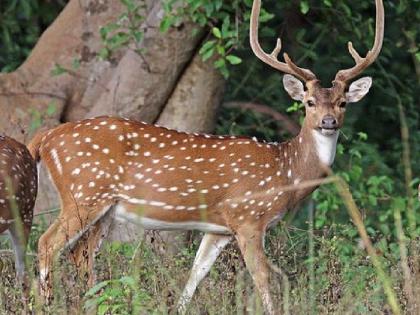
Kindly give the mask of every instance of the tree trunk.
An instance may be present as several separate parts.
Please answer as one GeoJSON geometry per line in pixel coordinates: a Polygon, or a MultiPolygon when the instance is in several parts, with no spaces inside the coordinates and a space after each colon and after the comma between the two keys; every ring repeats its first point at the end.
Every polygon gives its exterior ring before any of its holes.
{"type": "MultiPolygon", "coordinates": [[[[224,80],[212,66],[212,62],[203,63],[197,52],[203,39],[206,30],[187,21],[161,34],[159,26],[164,14],[160,0],[146,1],[145,21],[141,27],[144,31],[144,38],[138,47],[131,44],[114,52],[109,60],[101,60],[97,54],[104,45],[100,36],[100,28],[111,22],[116,22],[125,9],[119,1],[103,0],[71,0],[54,22],[43,34],[27,59],[14,73],[0,74],[0,109],[4,114],[0,116],[0,125],[4,133],[24,142],[28,142],[39,127],[49,128],[63,122],[72,121],[100,115],[117,115],[179,129],[196,132],[211,132],[214,125],[215,114],[223,92],[224,80]],[[59,76],[51,74],[58,64],[62,72],[59,76]],[[142,56],[135,51],[139,48],[143,51],[142,56]]],[[[36,211],[58,207],[58,201],[55,190],[49,181],[44,169],[40,175],[40,187],[36,211]]]]}

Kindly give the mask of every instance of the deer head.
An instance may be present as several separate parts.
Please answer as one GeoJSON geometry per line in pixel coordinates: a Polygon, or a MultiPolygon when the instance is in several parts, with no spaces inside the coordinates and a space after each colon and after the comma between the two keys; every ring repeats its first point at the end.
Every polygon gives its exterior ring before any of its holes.
{"type": "Polygon", "coordinates": [[[283,79],[284,87],[292,99],[303,102],[305,106],[306,117],[304,127],[318,131],[326,136],[335,135],[338,129],[342,127],[347,104],[357,102],[363,98],[368,92],[373,80],[369,77],[364,77],[355,81],[350,84],[351,80],[358,76],[366,68],[375,61],[381,49],[383,40],[384,30],[384,10],[382,0],[375,0],[376,6],[376,23],[375,40],[373,48],[367,53],[366,57],[361,57],[353,47],[351,42],[348,43],[348,49],[356,64],[351,68],[338,71],[333,82],[331,88],[323,88],[320,83],[315,74],[309,70],[297,66],[290,58],[287,53],[283,53],[285,62],[278,61],[278,55],[281,49],[281,40],[277,39],[277,45],[271,54],[268,54],[263,51],[258,41],[258,24],[261,2],[260,0],[254,0],[251,16],[250,31],[250,41],[252,49],[256,56],[267,64],[280,71],[286,73],[283,79]]]}

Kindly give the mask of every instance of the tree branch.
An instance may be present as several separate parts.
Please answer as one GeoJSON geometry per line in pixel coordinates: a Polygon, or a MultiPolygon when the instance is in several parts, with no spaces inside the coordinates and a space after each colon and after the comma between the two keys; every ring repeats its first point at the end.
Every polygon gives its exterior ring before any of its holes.
{"type": "Polygon", "coordinates": [[[238,108],[246,110],[250,110],[256,112],[270,116],[275,120],[281,123],[287,131],[293,135],[297,135],[301,128],[298,123],[294,121],[287,116],[278,112],[270,107],[266,105],[256,103],[246,102],[232,101],[234,102],[228,102],[223,104],[224,107],[229,108],[238,108]]]}

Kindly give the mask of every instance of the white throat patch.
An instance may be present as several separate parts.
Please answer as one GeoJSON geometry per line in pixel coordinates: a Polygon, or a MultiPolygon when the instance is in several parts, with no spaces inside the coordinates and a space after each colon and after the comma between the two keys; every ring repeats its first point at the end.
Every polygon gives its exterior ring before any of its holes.
{"type": "Polygon", "coordinates": [[[336,152],[336,147],[339,133],[338,131],[331,135],[324,135],[320,132],[316,130],[312,130],[312,132],[317,152],[320,161],[325,165],[330,166],[333,164],[336,152]]]}

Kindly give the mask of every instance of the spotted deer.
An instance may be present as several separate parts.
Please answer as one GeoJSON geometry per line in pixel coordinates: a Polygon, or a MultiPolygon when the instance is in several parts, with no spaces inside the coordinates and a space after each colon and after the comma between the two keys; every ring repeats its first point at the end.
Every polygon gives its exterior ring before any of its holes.
{"type": "Polygon", "coordinates": [[[235,238],[248,269],[260,294],[265,310],[269,314],[276,313],[269,290],[270,266],[263,249],[265,231],[277,223],[285,213],[313,191],[316,187],[303,187],[302,183],[323,178],[334,160],[339,130],[343,123],[347,103],[357,102],[368,93],[372,81],[369,76],[348,84],[376,59],[381,49],[384,29],[384,11],[382,1],[376,0],[376,30],[374,46],[363,59],[349,42],[349,50],[356,63],[353,68],[338,71],[331,88],[323,88],[317,78],[310,70],[299,67],[284,53],[285,63],[276,59],[281,47],[280,39],[272,54],[264,53],[258,41],[258,24],[261,1],[255,0],[252,8],[250,38],[252,50],[259,59],[285,74],[283,81],[286,90],[292,98],[305,104],[306,115],[300,132],[294,139],[281,143],[264,143],[254,138],[185,133],[123,118],[101,117],[64,124],[36,136],[30,144],[30,150],[35,158],[44,162],[60,195],[61,211],[57,219],[39,240],[39,263],[41,288],[46,298],[51,295],[51,273],[52,263],[62,249],[72,247],[77,249],[79,238],[89,230],[88,253],[89,259],[93,259],[95,250],[99,247],[109,221],[115,220],[135,222],[146,229],[165,230],[199,230],[205,232],[192,267],[191,273],[178,305],[180,311],[184,311],[199,283],[205,276],[224,247],[235,238]],[[291,186],[296,189],[285,189],[291,186]]]}
{"type": "Polygon", "coordinates": [[[16,276],[21,286],[25,281],[25,255],[27,243],[32,224],[33,214],[33,209],[36,198],[37,190],[37,171],[36,164],[26,147],[26,146],[9,137],[4,136],[0,136],[0,233],[9,232],[13,245],[15,253],[15,262],[16,276]]]}

